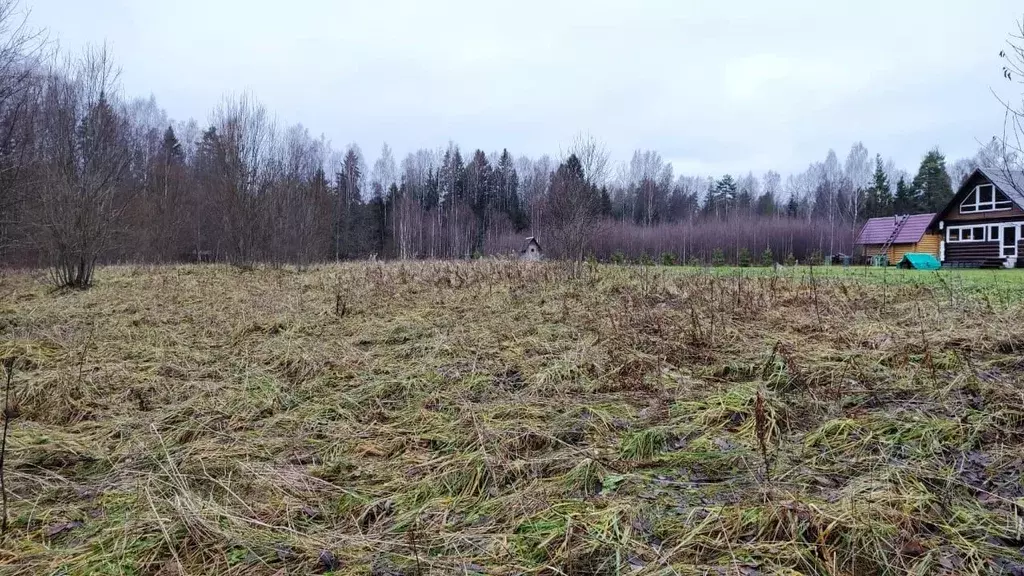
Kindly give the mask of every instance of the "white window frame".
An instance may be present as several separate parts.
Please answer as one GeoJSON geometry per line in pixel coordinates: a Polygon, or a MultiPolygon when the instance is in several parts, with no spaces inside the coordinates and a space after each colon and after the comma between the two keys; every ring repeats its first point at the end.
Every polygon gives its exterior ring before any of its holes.
{"type": "Polygon", "coordinates": [[[1002,236],[1001,230],[1004,226],[1001,224],[988,224],[988,237],[989,241],[1001,242],[1002,236]]]}
{"type": "Polygon", "coordinates": [[[952,243],[970,243],[983,242],[998,241],[998,238],[994,240],[989,237],[990,232],[993,225],[989,224],[977,224],[973,225],[951,226],[946,227],[946,241],[952,243]],[[972,230],[971,239],[966,240],[961,239],[960,230],[968,229],[972,230]],[[975,238],[973,230],[981,229],[981,238],[975,238]]]}
{"type": "Polygon", "coordinates": [[[1014,243],[1008,246],[1004,245],[1001,237],[999,243],[1001,257],[1006,258],[1017,258],[1020,252],[1019,247],[1021,240],[1021,227],[1018,223],[1008,224],[1003,227],[1008,228],[1015,228],[1014,240],[1015,239],[1014,243]],[[1012,250],[1013,254],[1007,254],[1008,249],[1012,250]]]}
{"type": "Polygon", "coordinates": [[[969,214],[976,213],[1006,211],[1013,209],[1013,202],[992,184],[980,184],[971,191],[960,204],[959,212],[969,214]],[[984,203],[980,202],[980,194],[982,188],[990,189],[992,193],[991,200],[984,203]],[[997,200],[1001,195],[1004,200],[997,200]]]}

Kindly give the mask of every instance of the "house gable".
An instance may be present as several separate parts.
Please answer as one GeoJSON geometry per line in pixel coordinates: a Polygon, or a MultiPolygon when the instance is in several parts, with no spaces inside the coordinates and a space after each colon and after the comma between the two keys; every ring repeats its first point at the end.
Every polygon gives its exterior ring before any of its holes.
{"type": "Polygon", "coordinates": [[[936,215],[935,222],[943,220],[947,222],[1010,219],[1019,219],[1024,216],[1024,208],[1021,201],[1021,195],[1012,190],[1006,192],[1007,183],[1001,177],[998,183],[982,169],[976,169],[967,179],[944,209],[936,215]],[[993,186],[992,192],[995,196],[992,201],[999,200],[1005,201],[992,206],[1000,206],[998,210],[979,210],[974,207],[974,201],[968,202],[964,209],[965,202],[969,197],[973,200],[979,186],[993,186]]]}
{"type": "Polygon", "coordinates": [[[972,172],[945,208],[937,216],[931,225],[941,231],[940,259],[944,263],[974,266],[997,264],[1006,267],[1015,267],[1024,250],[1024,245],[1021,241],[1024,220],[1024,172],[981,168],[972,172]]]}

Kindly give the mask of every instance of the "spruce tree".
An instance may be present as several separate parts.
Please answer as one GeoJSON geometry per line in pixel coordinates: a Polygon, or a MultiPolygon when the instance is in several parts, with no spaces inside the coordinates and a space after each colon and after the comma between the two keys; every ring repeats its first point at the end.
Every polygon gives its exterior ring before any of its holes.
{"type": "Polygon", "coordinates": [[[942,209],[952,198],[954,194],[950,178],[945,165],[945,158],[936,148],[927,153],[921,163],[919,170],[912,183],[912,187],[919,199],[918,209],[928,212],[935,212],[942,209]]]}
{"type": "Polygon", "coordinates": [[[872,186],[868,189],[865,201],[865,207],[864,211],[867,218],[881,217],[891,215],[893,204],[893,199],[888,178],[884,170],[884,165],[880,155],[876,155],[876,165],[873,177],[872,186]]]}
{"type": "Polygon", "coordinates": [[[756,213],[761,216],[771,216],[775,214],[776,210],[775,198],[770,191],[766,191],[757,199],[756,213]]]}
{"type": "Polygon", "coordinates": [[[795,218],[799,216],[800,208],[799,200],[796,198],[795,194],[791,194],[788,201],[786,205],[786,215],[791,218],[795,218]]]}
{"type": "Polygon", "coordinates": [[[905,182],[904,178],[901,177],[897,183],[896,192],[893,202],[893,214],[908,214],[916,212],[920,209],[920,203],[913,187],[905,182]]]}
{"type": "Polygon", "coordinates": [[[511,154],[505,149],[502,153],[493,174],[495,195],[494,203],[497,210],[506,214],[509,220],[517,232],[524,230],[528,225],[527,217],[518,193],[519,183],[518,175],[511,154]]]}
{"type": "Polygon", "coordinates": [[[161,146],[161,158],[166,165],[179,164],[184,161],[184,151],[174,132],[172,127],[169,125],[165,132],[161,146]]]}
{"type": "Polygon", "coordinates": [[[611,217],[612,213],[612,203],[608,192],[607,187],[601,187],[601,212],[602,216],[607,217],[611,217]]]}

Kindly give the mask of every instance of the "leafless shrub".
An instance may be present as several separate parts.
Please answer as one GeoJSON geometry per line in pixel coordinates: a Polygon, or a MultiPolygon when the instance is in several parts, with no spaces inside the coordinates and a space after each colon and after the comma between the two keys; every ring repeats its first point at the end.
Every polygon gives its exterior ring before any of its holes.
{"type": "Polygon", "coordinates": [[[124,185],[132,160],[131,132],[118,95],[118,72],[106,47],[88,48],[78,59],[68,61],[45,76],[39,122],[42,127],[42,153],[39,162],[38,208],[34,222],[36,241],[49,259],[53,284],[59,287],[86,288],[92,284],[94,268],[99,258],[110,248],[133,191],[124,185]]]}
{"type": "Polygon", "coordinates": [[[575,156],[571,155],[567,161],[561,165],[552,177],[550,193],[548,199],[548,210],[552,224],[550,234],[555,241],[555,247],[563,258],[576,262],[582,261],[586,250],[602,220],[600,212],[600,197],[596,188],[586,180],[582,166],[575,156]]]}

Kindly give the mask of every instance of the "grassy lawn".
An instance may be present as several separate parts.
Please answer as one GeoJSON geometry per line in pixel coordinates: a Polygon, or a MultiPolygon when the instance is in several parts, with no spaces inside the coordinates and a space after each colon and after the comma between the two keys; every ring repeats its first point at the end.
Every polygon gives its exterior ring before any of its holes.
{"type": "MultiPolygon", "coordinates": [[[[813,275],[822,278],[886,285],[914,285],[936,289],[942,292],[958,294],[972,293],[1006,303],[1024,300],[1024,268],[1010,269],[942,269],[935,271],[909,270],[892,267],[853,266],[845,268],[841,266],[814,266],[813,275]]],[[[666,267],[684,275],[701,274],[713,274],[726,277],[741,276],[781,276],[800,281],[808,282],[812,272],[808,266],[783,267],[778,271],[764,267],[751,267],[747,268],[729,267],[698,268],[692,267],[666,267]]]]}
{"type": "Polygon", "coordinates": [[[503,574],[1009,574],[1024,569],[1024,336],[1022,271],[916,271],[828,268],[762,269],[584,266],[575,274],[560,264],[481,261],[389,264],[368,263],[245,271],[220,266],[120,267],[100,269],[96,287],[86,292],[53,292],[30,273],[9,274],[0,279],[0,356],[15,363],[12,387],[20,413],[12,420],[6,464],[11,526],[0,546],[0,574],[503,574]]]}

